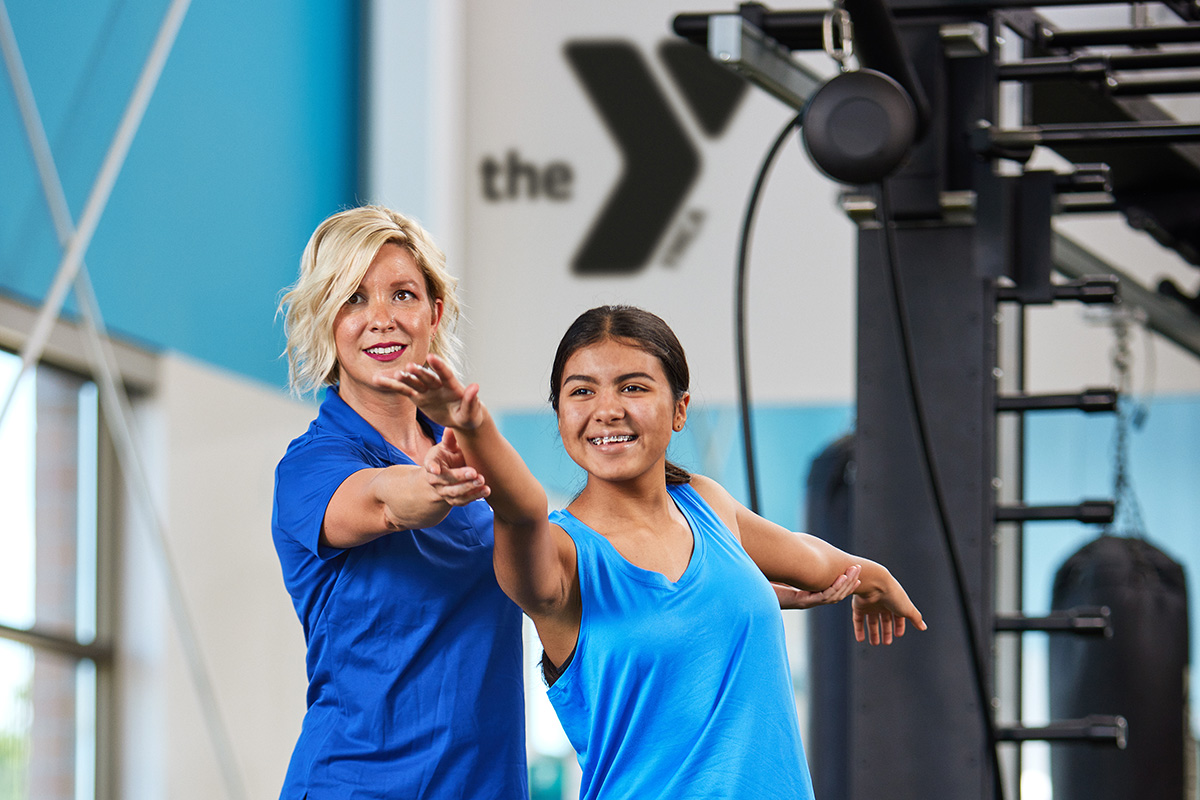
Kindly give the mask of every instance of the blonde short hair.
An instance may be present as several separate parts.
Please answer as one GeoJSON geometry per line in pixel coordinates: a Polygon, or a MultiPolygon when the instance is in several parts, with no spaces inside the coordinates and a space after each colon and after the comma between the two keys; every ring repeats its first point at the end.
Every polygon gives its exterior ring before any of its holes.
{"type": "Polygon", "coordinates": [[[340,375],[334,338],[334,320],[340,308],[358,288],[371,263],[384,244],[393,243],[403,246],[411,252],[424,277],[431,301],[442,300],[442,319],[433,336],[431,351],[448,361],[457,370],[459,366],[461,343],[453,331],[460,313],[456,293],[457,279],[446,271],[444,255],[426,231],[414,220],[384,207],[369,205],[342,211],[327,218],[314,231],[303,252],[298,280],[283,293],[278,309],[284,316],[290,388],[298,396],[338,383],[340,375]]]}

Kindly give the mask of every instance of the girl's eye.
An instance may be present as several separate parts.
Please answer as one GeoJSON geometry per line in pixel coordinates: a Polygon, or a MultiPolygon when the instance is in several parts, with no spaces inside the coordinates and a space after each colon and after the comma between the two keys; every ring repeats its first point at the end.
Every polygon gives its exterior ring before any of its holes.
{"type": "Polygon", "coordinates": [[[590,389],[584,387],[580,387],[573,390],[569,393],[569,396],[578,396],[587,395],[592,393],[590,389]]]}
{"type": "Polygon", "coordinates": [[[413,293],[407,290],[400,290],[396,292],[395,298],[398,300],[403,301],[411,299],[415,297],[413,293]]]}
{"type": "Polygon", "coordinates": [[[346,301],[346,305],[356,305],[364,301],[364,296],[360,293],[356,292],[349,297],[346,301]]]}
{"type": "Polygon", "coordinates": [[[646,389],[640,385],[633,384],[622,387],[621,391],[626,392],[642,392],[646,389]]]}

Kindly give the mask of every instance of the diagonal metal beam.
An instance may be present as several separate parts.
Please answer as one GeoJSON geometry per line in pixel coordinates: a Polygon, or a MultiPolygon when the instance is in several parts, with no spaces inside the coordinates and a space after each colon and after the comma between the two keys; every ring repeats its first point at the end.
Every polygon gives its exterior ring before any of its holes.
{"type": "MultiPolygon", "coordinates": [[[[147,471],[141,458],[128,397],[119,379],[115,356],[80,251],[73,281],[85,328],[88,357],[99,384],[105,422],[113,438],[123,473],[133,481],[152,535],[151,544],[164,572],[168,601],[198,698],[230,798],[244,799],[247,794],[236,765],[229,733],[220,717],[214,689],[203,660],[195,627],[180,588],[181,582],[166,539],[164,518],[156,506],[147,471]]],[[[12,81],[45,196],[61,246],[68,252],[78,237],[52,153],[3,0],[0,0],[0,45],[12,81]]],[[[178,4],[178,21],[163,21],[177,31],[188,2],[178,4]]],[[[44,340],[29,363],[36,363],[44,346],[44,340]]]]}
{"type": "MultiPolygon", "coordinates": [[[[191,0],[172,0],[160,28],[93,185],[74,233],[59,264],[54,281],[44,302],[30,337],[21,353],[22,364],[0,407],[0,423],[7,412],[20,381],[41,355],[54,324],[57,320],[71,284],[77,274],[133,140],[175,40],[191,0]]],[[[11,23],[4,7],[5,29],[11,34],[11,23]]]]}
{"type": "Polygon", "coordinates": [[[736,72],[797,111],[803,111],[808,100],[825,81],[806,66],[792,59],[790,52],[738,14],[714,14],[709,17],[707,42],[709,54],[716,60],[736,72]]]}
{"type": "Polygon", "coordinates": [[[1100,275],[1114,275],[1119,279],[1118,292],[1122,303],[1140,309],[1145,315],[1145,325],[1200,358],[1200,318],[1177,301],[1145,287],[1134,278],[1115,267],[1063,234],[1055,233],[1052,243],[1052,258],[1056,269],[1066,277],[1078,279],[1100,275]]]}

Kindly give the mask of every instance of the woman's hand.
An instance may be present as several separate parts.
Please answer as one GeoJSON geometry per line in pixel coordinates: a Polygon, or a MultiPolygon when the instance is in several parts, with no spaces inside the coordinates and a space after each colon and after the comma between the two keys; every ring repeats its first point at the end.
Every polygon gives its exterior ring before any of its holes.
{"type": "Polygon", "coordinates": [[[483,477],[474,468],[467,466],[452,429],[447,428],[441,442],[430,449],[423,462],[427,480],[444,502],[452,506],[464,506],[477,500],[486,498],[491,492],[483,477]]]}
{"type": "Polygon", "coordinates": [[[919,611],[911,601],[899,583],[889,576],[890,585],[885,591],[876,591],[854,596],[852,603],[855,638],[859,643],[869,639],[872,645],[891,644],[894,637],[904,636],[907,620],[911,620],[919,630],[926,630],[926,626],[919,611]]]}
{"type": "Polygon", "coordinates": [[[483,423],[486,411],[478,396],[479,390],[478,383],[464,387],[446,363],[437,356],[430,354],[427,366],[410,365],[393,372],[382,373],[375,377],[376,385],[395,390],[408,397],[431,419],[444,427],[463,430],[473,430],[483,423]]]}
{"type": "Polygon", "coordinates": [[[861,570],[861,565],[853,565],[835,580],[833,584],[820,592],[812,592],[779,583],[771,583],[776,593],[781,609],[807,609],[821,605],[838,603],[854,592],[860,585],[859,574],[861,570]]]}

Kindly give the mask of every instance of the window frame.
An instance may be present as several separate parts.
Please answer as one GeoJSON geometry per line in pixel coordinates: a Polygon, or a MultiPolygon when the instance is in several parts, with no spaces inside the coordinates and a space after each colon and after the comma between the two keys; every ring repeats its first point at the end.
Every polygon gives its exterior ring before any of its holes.
{"type": "MultiPolygon", "coordinates": [[[[0,624],[0,638],[46,653],[95,665],[94,771],[94,800],[116,800],[119,777],[117,773],[121,724],[118,698],[119,579],[122,520],[126,513],[126,491],[102,399],[98,399],[96,458],[96,627],[94,639],[86,644],[59,632],[48,632],[35,625],[27,629],[0,624]]],[[[39,362],[97,382],[86,356],[88,351],[87,332],[82,324],[62,317],[54,324],[39,362]]],[[[157,384],[159,359],[155,353],[110,338],[116,375],[131,398],[151,393],[157,384]]],[[[13,298],[0,293],[0,348],[18,356],[37,320],[38,310],[13,298]]]]}

